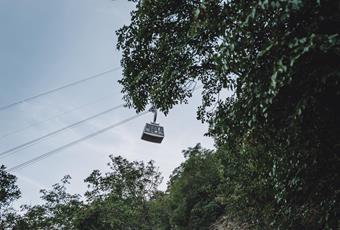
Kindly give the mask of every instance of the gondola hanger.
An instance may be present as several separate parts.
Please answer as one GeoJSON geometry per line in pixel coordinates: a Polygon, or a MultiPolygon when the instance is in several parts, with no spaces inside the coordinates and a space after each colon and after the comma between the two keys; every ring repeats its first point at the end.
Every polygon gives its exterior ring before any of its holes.
{"type": "Polygon", "coordinates": [[[148,110],[154,114],[153,122],[147,123],[146,124],[144,128],[143,133],[141,139],[147,141],[155,143],[161,143],[164,137],[164,127],[160,126],[157,122],[156,124],[157,116],[157,108],[154,106],[153,106],[148,110]]]}

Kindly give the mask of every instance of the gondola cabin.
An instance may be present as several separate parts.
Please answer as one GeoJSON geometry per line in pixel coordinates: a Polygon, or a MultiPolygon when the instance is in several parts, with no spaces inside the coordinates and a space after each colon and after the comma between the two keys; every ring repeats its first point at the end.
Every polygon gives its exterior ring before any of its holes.
{"type": "Polygon", "coordinates": [[[158,124],[156,123],[150,122],[152,123],[146,123],[141,139],[147,141],[155,143],[161,143],[164,137],[164,128],[158,124]]]}

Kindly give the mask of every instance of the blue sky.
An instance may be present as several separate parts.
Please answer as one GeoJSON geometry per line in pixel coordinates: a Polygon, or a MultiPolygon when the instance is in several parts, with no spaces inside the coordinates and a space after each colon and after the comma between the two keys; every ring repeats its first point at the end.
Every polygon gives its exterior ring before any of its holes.
{"type": "MultiPolygon", "coordinates": [[[[116,41],[115,30],[123,25],[129,23],[130,11],[134,8],[133,4],[125,0],[60,0],[56,1],[40,0],[21,1],[15,0],[0,0],[0,106],[5,105],[107,70],[120,65],[120,54],[115,48],[116,41]]],[[[180,105],[173,109],[167,117],[160,115],[158,120],[165,128],[165,138],[162,144],[154,144],[139,140],[145,122],[152,121],[152,114],[148,114],[82,143],[64,150],[59,153],[30,166],[13,172],[18,178],[18,184],[22,191],[22,198],[18,203],[36,204],[41,196],[38,192],[41,188],[49,188],[67,174],[71,174],[72,180],[68,190],[73,193],[81,193],[87,188],[83,181],[93,169],[107,170],[108,155],[121,155],[130,160],[154,160],[165,178],[162,190],[169,175],[183,160],[182,150],[199,142],[205,147],[213,148],[213,140],[202,135],[207,131],[207,126],[196,120],[196,108],[201,103],[198,91],[188,105],[180,105]]],[[[20,132],[0,139],[0,148],[1,152],[51,132],[122,103],[121,88],[116,81],[121,78],[121,69],[104,76],[32,101],[4,111],[0,111],[0,137],[34,123],[35,125],[20,132]],[[70,113],[64,113],[71,110],[75,110],[70,113]]],[[[52,137],[1,160],[0,164],[11,167],[25,161],[78,139],[98,130],[134,115],[134,111],[122,108],[73,129],[52,137]]]]}

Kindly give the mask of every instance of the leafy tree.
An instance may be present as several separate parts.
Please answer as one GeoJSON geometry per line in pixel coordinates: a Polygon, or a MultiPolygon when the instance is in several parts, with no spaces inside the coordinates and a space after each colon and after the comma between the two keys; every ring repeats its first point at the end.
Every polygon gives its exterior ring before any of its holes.
{"type": "Polygon", "coordinates": [[[16,216],[13,211],[11,207],[11,203],[17,199],[20,198],[20,191],[18,187],[15,183],[16,183],[16,177],[6,172],[6,169],[4,165],[1,165],[0,168],[0,229],[3,229],[11,227],[13,223],[16,216]]]}
{"type": "Polygon", "coordinates": [[[219,189],[221,184],[223,171],[219,160],[214,152],[209,150],[204,149],[203,150],[199,144],[194,147],[184,151],[186,159],[179,167],[175,169],[171,177],[168,187],[169,200],[168,203],[171,213],[170,218],[172,226],[176,229],[208,229],[210,225],[216,221],[218,217],[222,215],[224,211],[224,206],[219,199],[219,189]]]}
{"type": "Polygon", "coordinates": [[[53,185],[51,190],[41,190],[42,195],[41,197],[44,202],[42,205],[36,205],[32,206],[24,205],[21,210],[26,212],[21,218],[18,218],[15,228],[16,229],[75,229],[73,224],[76,213],[80,211],[82,207],[82,203],[78,194],[72,195],[66,192],[66,186],[71,178],[70,176],[66,176],[62,179],[60,184],[58,183],[53,185]]]}
{"type": "Polygon", "coordinates": [[[243,146],[235,146],[225,145],[217,150],[217,155],[223,166],[223,179],[220,188],[220,201],[225,207],[226,212],[224,217],[229,221],[239,224],[244,224],[251,229],[273,229],[273,220],[277,219],[275,192],[275,181],[271,175],[272,171],[272,155],[265,153],[272,151],[261,145],[247,145],[243,142],[243,146]]]}
{"type": "Polygon", "coordinates": [[[171,209],[169,207],[169,194],[165,192],[159,191],[148,201],[148,204],[150,208],[151,223],[150,227],[151,229],[164,230],[168,230],[173,229],[171,225],[170,220],[172,213],[171,209]]]}
{"type": "Polygon", "coordinates": [[[111,162],[109,164],[111,171],[102,175],[98,170],[94,170],[89,177],[84,180],[89,184],[89,189],[85,194],[86,201],[81,201],[78,194],[72,195],[66,192],[66,186],[69,182],[70,176],[65,176],[62,180],[60,184],[54,184],[51,190],[41,190],[42,196],[44,203],[40,205],[31,206],[23,205],[24,215],[17,217],[14,229],[80,229],[84,230],[89,229],[154,229],[158,222],[156,213],[155,202],[152,202],[162,195],[157,189],[162,180],[162,178],[151,160],[146,164],[137,161],[131,162],[121,157],[114,157],[110,156],[111,162]]]}
{"type": "Polygon", "coordinates": [[[145,109],[146,105],[151,102],[166,114],[175,105],[186,101],[191,95],[195,82],[203,83],[202,104],[198,111],[198,118],[210,121],[210,134],[214,137],[221,152],[224,167],[232,169],[226,171],[224,176],[231,181],[234,192],[225,194],[227,199],[240,192],[244,199],[239,199],[239,204],[243,204],[244,217],[254,224],[262,223],[269,228],[310,229],[336,229],[339,225],[340,200],[339,196],[340,148],[340,110],[338,104],[340,97],[339,77],[340,73],[340,41],[339,37],[340,19],[340,5],[338,1],[331,0],[317,1],[302,0],[290,1],[275,0],[227,1],[218,0],[198,1],[137,1],[136,10],[132,13],[131,24],[118,30],[118,48],[123,51],[124,77],[119,81],[123,86],[124,99],[138,111],[145,109]],[[255,207],[263,198],[268,206],[264,211],[255,207]],[[227,90],[232,90],[231,96],[224,98],[220,95],[227,90]],[[255,190],[258,189],[265,193],[265,198],[255,190]],[[216,108],[212,110],[208,108],[215,104],[216,108]],[[252,174],[241,169],[249,169],[252,174]],[[261,160],[260,153],[265,155],[261,160]],[[256,208],[245,208],[249,205],[256,208]]]}
{"type": "MultiPolygon", "coordinates": [[[[123,86],[124,99],[139,111],[144,109],[149,102],[155,103],[156,107],[167,113],[175,104],[185,101],[191,94],[195,81],[199,80],[205,83],[205,88],[214,87],[215,83],[211,80],[215,66],[211,57],[216,51],[219,35],[225,33],[221,24],[224,20],[225,14],[222,7],[222,1],[137,1],[137,10],[132,12],[131,25],[122,27],[118,32],[118,43],[117,47],[123,51],[122,63],[124,68],[124,77],[119,81],[123,86]]],[[[210,98],[206,98],[207,103],[211,103],[210,98]]]]}
{"type": "Polygon", "coordinates": [[[150,208],[148,202],[157,192],[157,187],[161,183],[162,178],[151,160],[147,164],[135,161],[131,162],[121,157],[116,157],[110,156],[112,162],[109,165],[111,171],[103,175],[97,170],[93,171],[89,177],[85,180],[89,185],[90,190],[85,193],[88,203],[78,217],[76,224],[76,229],[151,229],[152,220],[150,208]]]}
{"type": "MultiPolygon", "coordinates": [[[[337,57],[338,53],[338,29],[339,5],[337,1],[274,1],[224,1],[220,0],[198,1],[183,1],[137,1],[136,11],[132,12],[131,24],[117,31],[118,43],[117,47],[123,51],[124,77],[119,81],[123,86],[124,99],[138,110],[143,110],[149,101],[155,103],[159,109],[167,113],[172,106],[185,100],[191,93],[192,87],[188,87],[194,81],[202,81],[204,89],[203,96],[203,107],[212,105],[218,99],[217,94],[224,89],[237,89],[233,98],[239,98],[243,105],[243,116],[249,124],[260,122],[269,115],[268,110],[275,98],[279,99],[278,93],[291,84],[295,78],[303,83],[307,80],[293,69],[297,68],[310,67],[308,73],[324,76],[316,79],[312,86],[319,86],[317,92],[335,83],[333,90],[337,91],[338,82],[336,77],[338,73],[337,57]],[[320,70],[313,72],[315,68],[320,70]]],[[[291,111],[298,113],[297,109],[303,110],[304,98],[297,98],[291,111]]],[[[293,86],[298,88],[300,84],[293,86]]],[[[225,105],[229,105],[220,100],[225,105]]]]}

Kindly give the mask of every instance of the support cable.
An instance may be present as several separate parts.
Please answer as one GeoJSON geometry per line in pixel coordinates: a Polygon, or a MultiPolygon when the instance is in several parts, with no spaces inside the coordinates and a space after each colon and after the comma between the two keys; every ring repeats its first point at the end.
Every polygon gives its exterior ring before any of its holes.
{"type": "Polygon", "coordinates": [[[0,111],[2,111],[6,110],[10,108],[18,105],[35,99],[61,90],[78,84],[103,76],[106,74],[120,69],[122,67],[116,67],[103,72],[99,73],[89,77],[73,82],[60,87],[49,90],[33,96],[17,101],[10,104],[6,105],[0,107],[0,111]]]}
{"type": "Polygon", "coordinates": [[[53,150],[43,154],[30,160],[24,162],[8,169],[7,171],[9,172],[27,167],[37,162],[49,157],[54,154],[79,143],[110,130],[118,126],[128,122],[148,113],[148,111],[145,111],[145,112],[135,115],[120,122],[111,125],[96,132],[86,136],[82,138],[65,145],[53,150]]]}
{"type": "Polygon", "coordinates": [[[31,146],[41,141],[46,138],[50,137],[68,129],[72,128],[90,120],[98,117],[115,110],[120,108],[124,107],[124,104],[119,104],[121,105],[116,106],[104,111],[94,115],[82,120],[54,131],[40,137],[27,142],[7,150],[0,153],[1,159],[8,156],[9,155],[21,150],[22,149],[26,147],[31,146]]]}
{"type": "Polygon", "coordinates": [[[16,129],[12,131],[0,136],[0,141],[5,138],[13,135],[23,131],[35,126],[39,125],[43,123],[47,123],[47,122],[60,117],[68,114],[78,110],[80,109],[96,103],[104,99],[109,97],[110,96],[105,96],[97,99],[88,103],[77,106],[53,116],[50,117],[44,120],[28,124],[28,125],[18,129],[16,129]]]}

